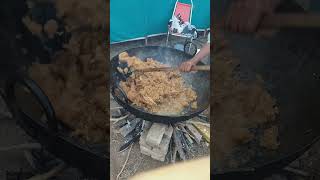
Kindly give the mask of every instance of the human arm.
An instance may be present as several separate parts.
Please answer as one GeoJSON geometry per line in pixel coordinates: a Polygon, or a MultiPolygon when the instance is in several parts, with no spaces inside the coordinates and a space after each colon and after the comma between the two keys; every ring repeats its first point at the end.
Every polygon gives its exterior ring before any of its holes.
{"type": "Polygon", "coordinates": [[[192,67],[194,66],[205,57],[209,55],[210,53],[210,44],[208,43],[206,44],[200,49],[199,53],[198,53],[191,59],[187,61],[182,63],[179,68],[181,72],[187,72],[191,71],[192,67]]]}
{"type": "Polygon", "coordinates": [[[230,6],[227,14],[224,19],[225,27],[230,30],[236,32],[242,32],[251,33],[257,31],[259,25],[261,21],[264,16],[272,14],[274,11],[280,4],[283,0],[237,0],[232,2],[230,6]]]}

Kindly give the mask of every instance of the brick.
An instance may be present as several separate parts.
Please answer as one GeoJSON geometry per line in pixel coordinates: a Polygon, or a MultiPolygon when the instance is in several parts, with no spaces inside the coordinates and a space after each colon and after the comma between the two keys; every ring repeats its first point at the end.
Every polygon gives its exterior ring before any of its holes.
{"type": "Polygon", "coordinates": [[[164,161],[166,156],[166,153],[161,152],[159,149],[155,148],[152,149],[152,150],[143,146],[140,146],[140,150],[142,154],[149,156],[154,159],[161,161],[164,161]]]}
{"type": "Polygon", "coordinates": [[[153,123],[151,127],[148,132],[147,136],[146,141],[147,144],[153,147],[158,147],[160,144],[163,136],[167,127],[167,125],[158,123],[153,123]]]}
{"type": "Polygon", "coordinates": [[[153,123],[149,121],[144,121],[144,130],[148,131],[152,125],[153,123]]]}
{"type": "MultiPolygon", "coordinates": [[[[147,130],[145,129],[144,133],[141,135],[139,143],[140,145],[140,150],[142,154],[149,156],[152,158],[163,162],[164,161],[167,154],[171,138],[172,134],[173,134],[173,130],[172,126],[169,126],[161,124],[156,124],[154,123],[149,130],[147,130]],[[150,146],[148,143],[148,139],[150,133],[153,136],[158,133],[152,132],[157,130],[159,134],[159,127],[162,132],[162,136],[158,145],[159,146],[150,146]]],[[[151,138],[153,141],[154,139],[151,138]]]]}
{"type": "Polygon", "coordinates": [[[140,152],[145,155],[150,156],[151,156],[152,152],[152,150],[147,148],[143,146],[140,146],[140,152]]]}
{"type": "Polygon", "coordinates": [[[163,151],[159,148],[153,148],[152,151],[151,156],[152,158],[160,161],[164,161],[165,157],[166,157],[167,151],[163,151]]]}
{"type": "Polygon", "coordinates": [[[165,156],[167,153],[167,149],[165,150],[166,149],[157,148],[153,148],[152,150],[154,155],[159,156],[165,156]]]}
{"type": "Polygon", "coordinates": [[[160,150],[163,151],[167,152],[168,151],[169,143],[170,145],[171,136],[170,138],[166,136],[162,139],[162,140],[159,147],[160,150]]]}
{"type": "Polygon", "coordinates": [[[140,138],[139,142],[140,146],[143,146],[149,149],[152,149],[152,147],[146,144],[146,139],[147,133],[145,132],[143,132],[140,138]]]}
{"type": "Polygon", "coordinates": [[[164,162],[166,155],[162,156],[154,155],[150,156],[154,159],[164,162]]]}
{"type": "Polygon", "coordinates": [[[173,128],[170,124],[169,127],[168,125],[164,134],[170,138],[171,138],[171,137],[173,133],[173,128]]]}

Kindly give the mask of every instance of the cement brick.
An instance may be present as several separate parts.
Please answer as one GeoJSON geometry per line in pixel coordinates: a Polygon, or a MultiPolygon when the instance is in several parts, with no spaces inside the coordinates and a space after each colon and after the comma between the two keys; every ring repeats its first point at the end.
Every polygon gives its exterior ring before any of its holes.
{"type": "Polygon", "coordinates": [[[149,121],[144,121],[144,130],[147,130],[145,131],[149,130],[153,123],[149,121]]]}
{"type": "Polygon", "coordinates": [[[152,151],[151,156],[152,158],[160,161],[164,161],[165,157],[166,157],[167,151],[161,151],[161,149],[159,148],[153,148],[152,151]]]}
{"type": "Polygon", "coordinates": [[[167,154],[170,142],[173,132],[173,128],[172,126],[168,126],[166,131],[164,135],[158,148],[162,154],[166,155],[167,154]]]}
{"type": "MultiPolygon", "coordinates": [[[[165,127],[164,130],[166,130],[162,133],[162,137],[158,146],[152,146],[148,145],[147,139],[150,133],[149,134],[150,131],[144,132],[141,136],[139,141],[141,153],[148,156],[151,156],[151,158],[158,160],[163,162],[164,161],[167,154],[170,142],[171,137],[173,133],[173,129],[172,126],[162,125],[161,123],[161,127],[165,127]]],[[[158,129],[159,132],[159,127],[160,126],[156,125],[153,130],[150,127],[151,131],[156,131],[154,130],[158,129]]],[[[157,133],[150,132],[154,134],[153,135],[157,133]]]]}
{"type": "Polygon", "coordinates": [[[140,146],[140,152],[145,155],[150,156],[151,156],[152,152],[153,154],[152,150],[147,148],[143,146],[140,146]]]}
{"type": "Polygon", "coordinates": [[[173,133],[173,128],[170,124],[169,127],[168,125],[164,134],[170,138],[171,138],[171,137],[173,133]]]}
{"type": "Polygon", "coordinates": [[[148,145],[147,146],[146,139],[147,133],[143,132],[145,133],[142,133],[142,134],[139,141],[140,146],[143,146],[149,149],[152,149],[152,147],[148,145]]]}
{"type": "Polygon", "coordinates": [[[164,162],[166,155],[162,156],[154,155],[150,156],[154,159],[164,162]]]}
{"type": "Polygon", "coordinates": [[[160,152],[159,149],[155,148],[151,149],[153,150],[147,148],[143,146],[140,146],[140,150],[142,154],[149,156],[152,158],[163,162],[165,160],[166,154],[160,153],[158,152],[160,152]]]}
{"type": "Polygon", "coordinates": [[[158,147],[160,144],[163,136],[167,127],[167,125],[158,123],[153,123],[151,127],[148,132],[147,136],[146,141],[147,144],[153,147],[158,147]]]}
{"type": "Polygon", "coordinates": [[[146,139],[147,133],[145,132],[143,132],[140,137],[139,142],[140,146],[142,143],[143,145],[146,144],[146,139]]]}
{"type": "Polygon", "coordinates": [[[157,156],[163,156],[167,154],[167,150],[163,151],[165,150],[158,148],[153,148],[152,150],[154,155],[157,156]]]}
{"type": "Polygon", "coordinates": [[[165,157],[168,151],[169,146],[170,142],[170,139],[168,138],[164,138],[161,143],[160,147],[156,148],[150,148],[143,146],[139,146],[142,147],[143,147],[144,150],[148,149],[149,150],[148,153],[153,157],[157,157],[154,159],[163,159],[163,157],[165,157]]]}
{"type": "Polygon", "coordinates": [[[166,136],[165,135],[161,142],[159,148],[161,151],[165,151],[165,153],[167,153],[171,138],[170,136],[170,138],[166,136]]]}

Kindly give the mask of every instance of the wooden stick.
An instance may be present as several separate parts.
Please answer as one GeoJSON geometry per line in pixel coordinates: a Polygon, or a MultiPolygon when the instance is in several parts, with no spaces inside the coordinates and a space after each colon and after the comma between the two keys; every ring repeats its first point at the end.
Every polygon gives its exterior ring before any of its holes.
{"type": "Polygon", "coordinates": [[[294,27],[299,28],[320,28],[320,14],[314,13],[303,14],[301,13],[285,13],[281,14],[277,14],[266,16],[263,20],[261,26],[263,28],[290,28],[294,27]]]}
{"type": "Polygon", "coordinates": [[[192,71],[210,71],[210,65],[202,65],[200,66],[201,65],[192,67],[192,71]]]}
{"type": "Polygon", "coordinates": [[[203,125],[210,128],[210,122],[205,122],[192,119],[185,122],[191,124],[193,124],[191,123],[203,125]]]}
{"type": "MultiPolygon", "coordinates": [[[[148,72],[163,71],[172,71],[179,70],[179,68],[173,67],[161,67],[157,68],[150,68],[140,69],[136,69],[133,71],[144,72],[148,72]]],[[[210,71],[210,66],[208,65],[200,65],[202,66],[198,65],[200,66],[194,66],[192,69],[192,71],[210,71]]]]}
{"type": "Polygon", "coordinates": [[[184,153],[182,145],[180,138],[181,137],[178,137],[177,133],[177,129],[174,129],[177,127],[174,127],[173,133],[173,137],[175,145],[175,147],[176,147],[180,157],[184,162],[186,159],[185,153],[184,153]]]}

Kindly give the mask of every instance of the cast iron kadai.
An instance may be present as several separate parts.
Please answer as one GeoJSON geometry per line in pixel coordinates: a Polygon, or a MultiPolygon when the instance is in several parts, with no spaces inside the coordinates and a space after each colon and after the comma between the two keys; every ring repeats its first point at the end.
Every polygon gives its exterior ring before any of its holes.
{"type": "MultiPolygon", "coordinates": [[[[117,68],[121,66],[119,60],[119,55],[117,55],[111,59],[110,83],[111,93],[118,104],[137,117],[148,121],[167,124],[185,121],[198,115],[202,112],[209,107],[210,91],[210,74],[206,71],[200,71],[193,73],[183,73],[182,75],[186,83],[191,86],[196,91],[197,95],[197,100],[198,108],[194,110],[189,107],[185,109],[185,113],[178,115],[174,116],[164,115],[160,115],[148,112],[140,107],[135,106],[131,104],[126,95],[119,86],[119,83],[126,80],[126,76],[118,71],[117,68]]],[[[156,46],[146,46],[144,47],[139,47],[127,50],[125,51],[131,56],[135,56],[143,60],[148,58],[152,58],[160,62],[160,63],[168,65],[170,67],[178,67],[182,62],[192,58],[192,56],[187,54],[183,52],[172,48],[156,46]]],[[[201,62],[197,65],[203,65],[201,62]]]]}
{"type": "MultiPolygon", "coordinates": [[[[256,58],[250,61],[251,55],[238,52],[237,56],[242,64],[250,64],[250,69],[255,70],[254,73],[261,74],[267,87],[272,87],[269,91],[271,95],[276,99],[279,109],[279,133],[280,147],[274,152],[270,154],[264,154],[257,156],[242,166],[237,168],[225,168],[219,171],[211,169],[211,175],[215,178],[221,180],[246,179],[247,180],[261,180],[265,177],[275,173],[283,171],[283,168],[287,166],[303,154],[315,143],[319,141],[320,137],[320,120],[319,122],[320,113],[319,109],[320,105],[320,98],[319,94],[320,88],[320,82],[318,78],[313,75],[319,73],[320,64],[318,59],[309,59],[299,73],[291,74],[288,72],[296,72],[295,68],[299,67],[301,59],[289,56],[287,52],[283,52],[289,57],[280,59],[282,64],[290,64],[290,66],[285,65],[281,66],[275,60],[263,58],[256,58]]],[[[261,24],[261,28],[290,28],[302,30],[304,28],[320,28],[320,16],[316,14],[294,13],[281,13],[266,17],[261,24]]],[[[247,152],[251,147],[248,145],[243,147],[247,152]]]]}
{"type": "Polygon", "coordinates": [[[56,119],[54,110],[48,98],[38,85],[24,74],[15,74],[7,80],[4,99],[17,122],[32,138],[36,140],[48,151],[65,162],[69,165],[80,169],[83,173],[89,177],[94,177],[100,179],[107,179],[108,175],[109,160],[108,153],[108,144],[87,144],[70,135],[71,131],[64,126],[61,122],[56,119]],[[40,106],[38,110],[25,112],[25,107],[34,108],[36,104],[30,105],[29,99],[20,97],[18,92],[28,92],[40,106]],[[46,120],[42,120],[39,115],[39,119],[35,118],[36,114],[40,115],[45,113],[46,120]]]}

